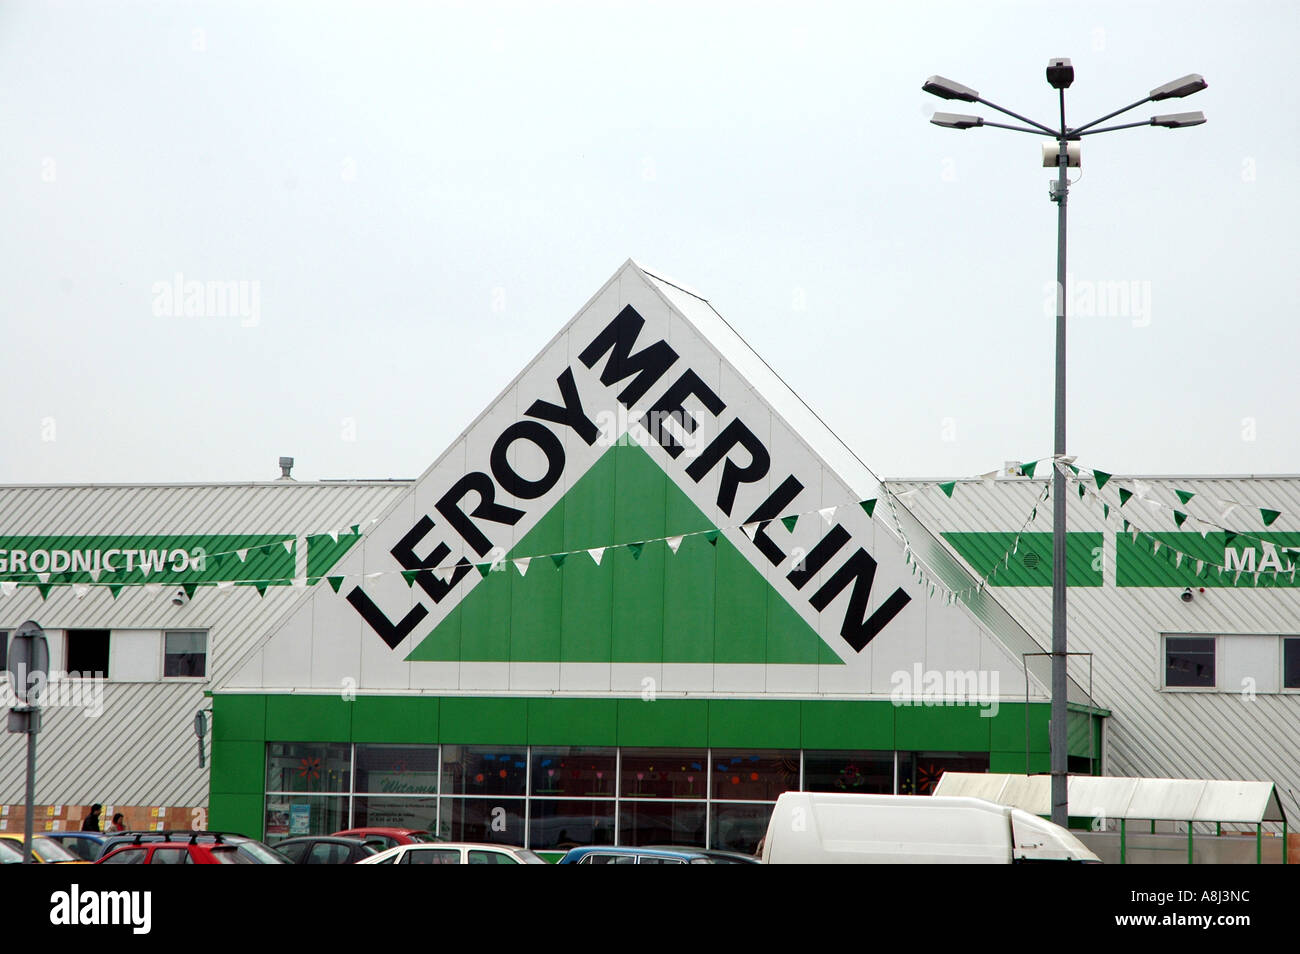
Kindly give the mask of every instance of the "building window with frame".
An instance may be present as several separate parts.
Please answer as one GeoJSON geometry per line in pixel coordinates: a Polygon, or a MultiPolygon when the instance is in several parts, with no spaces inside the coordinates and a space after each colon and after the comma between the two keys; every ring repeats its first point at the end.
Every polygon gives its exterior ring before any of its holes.
{"type": "Polygon", "coordinates": [[[7,653],[9,637],[9,632],[5,630],[0,630],[0,673],[7,671],[7,653]]]}
{"type": "Polygon", "coordinates": [[[107,678],[109,674],[110,642],[110,629],[70,629],[66,631],[65,648],[65,668],[69,673],[85,678],[96,676],[107,678]]]}
{"type": "Polygon", "coordinates": [[[1216,640],[1214,636],[1204,637],[1165,636],[1165,669],[1164,686],[1168,688],[1216,688],[1215,658],[1216,654],[1216,640]]]}
{"type": "Polygon", "coordinates": [[[1284,689],[1300,689],[1300,637],[1289,637],[1283,639],[1283,680],[1282,685],[1284,689]]]}
{"type": "Polygon", "coordinates": [[[204,678],[206,674],[207,631],[165,631],[164,636],[164,677],[204,678]]]}

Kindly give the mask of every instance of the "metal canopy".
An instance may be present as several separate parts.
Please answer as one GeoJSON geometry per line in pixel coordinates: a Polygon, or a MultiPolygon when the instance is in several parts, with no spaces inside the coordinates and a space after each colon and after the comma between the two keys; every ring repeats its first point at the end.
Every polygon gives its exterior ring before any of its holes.
{"type": "MultiPolygon", "coordinates": [[[[1069,777],[1069,815],[1122,819],[1259,824],[1263,822],[1287,822],[1273,783],[1265,781],[1073,776],[1069,777]]],[[[933,795],[977,797],[1044,816],[1051,814],[1050,775],[1029,776],[1010,774],[945,772],[933,795]]]]}

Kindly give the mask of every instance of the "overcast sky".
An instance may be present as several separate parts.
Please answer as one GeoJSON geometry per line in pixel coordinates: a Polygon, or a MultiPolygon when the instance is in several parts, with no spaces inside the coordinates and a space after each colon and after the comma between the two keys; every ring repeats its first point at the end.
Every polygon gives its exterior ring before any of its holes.
{"type": "Polygon", "coordinates": [[[1186,130],[1139,128],[1084,140],[1082,179],[1070,193],[1070,450],[1083,464],[1116,473],[1296,473],[1300,103],[1295,72],[1300,6],[1293,3],[742,4],[6,3],[0,6],[0,243],[4,280],[0,482],[219,481],[274,478],[278,455],[297,457],[297,478],[417,477],[629,256],[697,288],[871,467],[884,476],[962,477],[1051,452],[1056,215],[1036,137],[991,128],[956,132],[926,122],[934,109],[997,115],[976,104],[946,104],[919,91],[929,74],[943,74],[1014,110],[1051,123],[1057,106],[1042,73],[1049,57],[1071,56],[1077,72],[1066,118],[1078,125],[1187,73],[1203,73],[1210,88],[1189,99],[1143,106],[1131,116],[1202,109],[1209,123],[1186,130]],[[248,300],[222,317],[189,316],[159,296],[180,275],[184,281],[247,282],[248,300]]]}

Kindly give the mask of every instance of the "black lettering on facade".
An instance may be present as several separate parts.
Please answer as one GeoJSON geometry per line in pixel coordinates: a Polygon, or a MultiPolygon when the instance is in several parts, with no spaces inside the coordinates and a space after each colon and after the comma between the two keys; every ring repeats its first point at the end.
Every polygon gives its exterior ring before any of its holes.
{"type": "Polygon", "coordinates": [[[506,428],[498,438],[492,449],[490,460],[493,475],[507,493],[522,499],[535,499],[544,495],[556,484],[563,472],[565,464],[565,454],[562,443],[554,433],[536,421],[519,421],[506,428]],[[508,457],[509,447],[517,440],[528,440],[535,444],[545,455],[547,462],[547,471],[540,479],[530,481],[519,475],[510,464],[508,457]]]}
{"type": "Polygon", "coordinates": [[[600,375],[601,384],[608,386],[636,375],[617,397],[626,408],[632,406],[659,380],[678,357],[677,353],[662,339],[634,354],[632,349],[645,321],[629,304],[611,322],[578,356],[589,370],[606,352],[610,355],[600,375]]]}
{"type": "Polygon", "coordinates": [[[395,649],[429,613],[423,604],[416,604],[398,624],[394,625],[358,585],[348,593],[346,599],[391,649],[395,649]]]}
{"type": "Polygon", "coordinates": [[[513,525],[524,516],[524,512],[515,508],[494,503],[495,486],[486,473],[472,472],[461,477],[437,503],[437,510],[466,542],[482,557],[493,546],[484,533],[471,521],[471,517],[507,525],[513,525]],[[472,491],[479,495],[480,501],[471,514],[467,515],[460,505],[465,495],[472,491]]]}
{"type": "Polygon", "coordinates": [[[695,396],[714,416],[719,415],[727,406],[698,376],[693,370],[687,369],[667,390],[641,420],[642,425],[656,441],[662,445],[671,457],[677,458],[684,448],[664,426],[666,419],[671,417],[686,434],[694,433],[698,426],[696,421],[683,407],[686,397],[695,396]]]}
{"type": "Polygon", "coordinates": [[[752,483],[762,479],[769,472],[770,456],[766,448],[754,433],[738,419],[732,421],[686,469],[687,475],[697,483],[720,461],[726,457],[718,493],[717,504],[724,514],[730,515],[739,483],[752,483]],[[743,467],[739,466],[730,458],[726,456],[730,450],[738,445],[743,447],[750,455],[750,461],[743,467]]]}
{"type": "Polygon", "coordinates": [[[836,524],[803,560],[803,565],[788,574],[787,579],[798,589],[802,589],[812,577],[816,575],[829,561],[852,537],[843,526],[836,524]]]}
{"type": "Polygon", "coordinates": [[[852,581],[853,587],[839,634],[859,653],[902,609],[912,599],[900,587],[868,618],[866,614],[877,562],[863,549],[859,548],[811,598],[810,604],[820,612],[852,581]]]}
{"type": "Polygon", "coordinates": [[[800,481],[790,474],[782,483],[743,523],[748,524],[760,519],[764,521],[756,528],[753,538],[755,544],[772,565],[778,565],[786,558],[786,554],[767,536],[765,529],[773,519],[781,515],[782,511],[794,501],[804,488],[800,481]]]}
{"type": "Polygon", "coordinates": [[[557,379],[564,405],[558,405],[538,399],[525,412],[527,416],[572,427],[581,439],[589,446],[593,444],[599,434],[596,424],[585,414],[571,368],[567,368],[557,379]]]}
{"type": "Polygon", "coordinates": [[[425,514],[417,523],[390,551],[405,571],[421,570],[413,578],[436,603],[441,601],[469,570],[471,564],[463,557],[458,561],[450,581],[441,580],[429,570],[442,566],[450,553],[450,548],[444,542],[439,542],[426,558],[415,555],[414,548],[434,527],[432,519],[425,514]]]}

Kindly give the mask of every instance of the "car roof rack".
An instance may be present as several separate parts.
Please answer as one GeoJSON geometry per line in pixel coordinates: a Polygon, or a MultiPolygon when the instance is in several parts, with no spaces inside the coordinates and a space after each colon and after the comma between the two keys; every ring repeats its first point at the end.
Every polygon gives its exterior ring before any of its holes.
{"type": "Polygon", "coordinates": [[[186,841],[190,844],[195,844],[200,837],[212,837],[217,844],[224,844],[227,837],[241,837],[237,833],[196,830],[147,830],[134,832],[130,843],[136,845],[152,842],[169,842],[186,841]]]}

